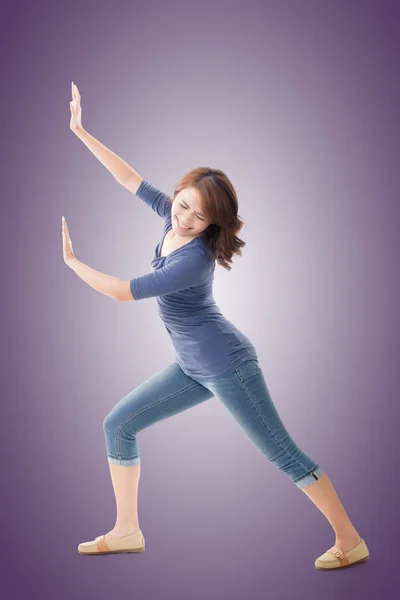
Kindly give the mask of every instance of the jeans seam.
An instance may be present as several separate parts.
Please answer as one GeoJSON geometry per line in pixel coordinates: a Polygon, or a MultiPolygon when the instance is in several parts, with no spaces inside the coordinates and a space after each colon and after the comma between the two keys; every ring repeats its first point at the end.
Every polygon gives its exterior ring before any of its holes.
{"type": "Polygon", "coordinates": [[[125,425],[139,414],[146,411],[153,407],[174,397],[186,391],[196,387],[199,384],[197,383],[184,388],[183,388],[176,392],[155,402],[152,404],[141,409],[137,411],[132,415],[131,415],[124,421],[120,424],[117,430],[116,435],[116,447],[118,455],[116,459],[121,459],[120,448],[120,432],[125,425]]]}
{"type": "Polygon", "coordinates": [[[319,465],[317,462],[314,466],[309,472],[295,480],[292,481],[295,483],[304,479],[310,475],[311,475],[312,472],[316,470],[319,465]]]}
{"type": "MultiPolygon", "coordinates": [[[[286,454],[293,460],[303,467],[306,468],[304,464],[294,457],[292,455],[282,444],[278,439],[270,428],[267,422],[266,422],[251,398],[251,395],[246,385],[244,380],[242,378],[238,368],[236,368],[235,371],[244,388],[251,403],[254,408],[260,416],[262,421],[270,433],[286,454]]],[[[306,476],[302,475],[300,479],[306,476]]],[[[313,468],[312,470],[309,472],[312,472],[313,468]]]]}

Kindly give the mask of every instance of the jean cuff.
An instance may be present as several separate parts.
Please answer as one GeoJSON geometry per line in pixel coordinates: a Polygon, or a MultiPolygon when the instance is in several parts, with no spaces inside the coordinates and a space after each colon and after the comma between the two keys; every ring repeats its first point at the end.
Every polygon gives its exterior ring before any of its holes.
{"type": "Polygon", "coordinates": [[[318,465],[316,465],[308,474],[299,480],[294,482],[297,486],[301,489],[317,481],[321,476],[324,472],[322,468],[318,465]]]}
{"type": "Polygon", "coordinates": [[[129,466],[135,466],[140,464],[140,456],[138,456],[134,458],[128,459],[120,458],[116,458],[109,455],[108,456],[108,461],[112,464],[122,465],[129,466]]]}

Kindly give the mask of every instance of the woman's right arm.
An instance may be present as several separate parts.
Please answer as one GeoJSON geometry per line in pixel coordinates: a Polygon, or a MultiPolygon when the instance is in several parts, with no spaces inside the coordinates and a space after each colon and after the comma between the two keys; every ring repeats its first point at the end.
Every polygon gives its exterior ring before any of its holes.
{"type": "Polygon", "coordinates": [[[96,157],[109,171],[119,183],[135,194],[143,178],[126,162],[112,151],[105,146],[98,140],[90,134],[82,127],[78,127],[74,132],[77,136],[89,149],[96,157]]]}
{"type": "Polygon", "coordinates": [[[71,116],[70,127],[75,134],[91,151],[96,157],[109,171],[119,183],[135,194],[143,179],[132,167],[90,134],[83,128],[81,116],[82,111],[80,102],[81,98],[77,85],[72,82],[72,100],[70,103],[71,116]]]}

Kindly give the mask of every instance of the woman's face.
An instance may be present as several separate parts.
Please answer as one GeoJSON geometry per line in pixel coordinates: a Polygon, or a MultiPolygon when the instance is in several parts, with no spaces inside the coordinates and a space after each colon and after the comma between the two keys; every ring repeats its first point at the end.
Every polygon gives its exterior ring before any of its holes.
{"type": "Polygon", "coordinates": [[[210,224],[202,211],[200,201],[200,197],[198,189],[189,187],[191,188],[185,188],[179,192],[172,203],[171,216],[173,229],[176,234],[183,237],[195,237],[202,233],[210,224]]]}

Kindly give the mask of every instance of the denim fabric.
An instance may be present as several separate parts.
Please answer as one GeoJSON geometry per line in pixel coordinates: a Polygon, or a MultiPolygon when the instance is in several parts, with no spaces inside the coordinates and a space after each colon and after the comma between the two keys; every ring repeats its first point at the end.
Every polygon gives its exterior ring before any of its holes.
{"type": "Polygon", "coordinates": [[[247,359],[227,374],[202,383],[185,374],[177,362],[173,362],[153,375],[120,400],[104,419],[103,425],[109,462],[121,465],[139,465],[140,457],[137,434],[154,423],[175,415],[215,396],[223,403],[252,443],[273,465],[284,473],[300,488],[306,487],[316,481],[323,473],[322,468],[299,448],[290,436],[283,423],[271,398],[258,359],[247,359]]]}

